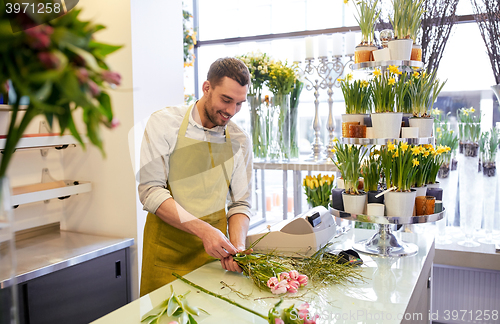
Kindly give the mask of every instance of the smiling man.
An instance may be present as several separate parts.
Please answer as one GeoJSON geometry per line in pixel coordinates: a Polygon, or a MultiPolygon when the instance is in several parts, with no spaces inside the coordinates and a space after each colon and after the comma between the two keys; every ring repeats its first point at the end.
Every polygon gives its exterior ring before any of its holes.
{"type": "Polygon", "coordinates": [[[172,272],[183,275],[215,259],[220,259],[223,269],[242,272],[231,256],[245,249],[245,243],[251,212],[251,196],[252,154],[250,138],[231,119],[241,108],[246,99],[250,78],[248,70],[244,63],[234,58],[222,58],[214,62],[210,67],[207,78],[202,87],[203,97],[191,106],[169,107],[153,113],[147,124],[141,148],[141,165],[138,188],[141,202],[148,213],[144,234],[144,240],[141,283],[141,296],[146,294],[174,280],[172,272]]]}

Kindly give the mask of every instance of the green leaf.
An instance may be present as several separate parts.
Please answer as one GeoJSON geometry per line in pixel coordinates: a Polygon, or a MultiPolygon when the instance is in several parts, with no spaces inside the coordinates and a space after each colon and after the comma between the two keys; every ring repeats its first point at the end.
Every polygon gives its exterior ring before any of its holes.
{"type": "Polygon", "coordinates": [[[95,72],[100,73],[102,70],[99,66],[94,56],[90,53],[78,47],[68,43],[67,48],[71,51],[80,56],[84,59],[87,64],[87,66],[95,72]]]}
{"type": "Polygon", "coordinates": [[[188,313],[188,319],[189,319],[188,323],[191,324],[197,324],[197,322],[190,313],[189,315],[188,313]]]}
{"type": "Polygon", "coordinates": [[[198,308],[194,306],[190,306],[187,301],[184,301],[183,304],[183,308],[188,312],[194,315],[196,315],[198,316],[200,311],[199,310],[198,308]]]}
{"type": "Polygon", "coordinates": [[[168,307],[167,306],[168,300],[165,300],[159,305],[155,307],[144,315],[141,320],[141,322],[145,320],[147,318],[152,316],[156,316],[162,312],[164,308],[168,307]]]}
{"type": "Polygon", "coordinates": [[[167,313],[168,316],[172,316],[180,307],[179,303],[178,303],[174,293],[170,299],[169,298],[167,313]]]}
{"type": "Polygon", "coordinates": [[[179,318],[178,321],[179,319],[179,324],[187,324],[189,320],[189,318],[188,313],[184,312],[183,312],[179,318]]]}
{"type": "Polygon", "coordinates": [[[52,87],[53,83],[49,80],[47,80],[40,89],[36,92],[35,96],[38,100],[43,101],[45,101],[51,93],[52,91],[52,87]]]}
{"type": "Polygon", "coordinates": [[[113,117],[113,114],[112,109],[110,96],[106,93],[102,91],[98,98],[98,100],[100,104],[102,109],[101,110],[104,115],[111,121],[113,117]]]}
{"type": "Polygon", "coordinates": [[[122,48],[124,46],[118,45],[113,45],[101,43],[93,41],[89,42],[89,46],[92,52],[97,56],[104,57],[122,48]]]}

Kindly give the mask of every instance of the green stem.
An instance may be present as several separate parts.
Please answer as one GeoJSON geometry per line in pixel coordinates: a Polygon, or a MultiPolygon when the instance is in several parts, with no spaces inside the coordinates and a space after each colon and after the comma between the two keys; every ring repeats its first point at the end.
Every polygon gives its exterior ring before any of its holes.
{"type": "Polygon", "coordinates": [[[174,272],[173,271],[172,275],[184,282],[205,293],[225,301],[233,305],[245,310],[266,320],[267,321],[269,321],[269,318],[251,309],[241,305],[227,298],[212,292],[202,287],[197,285],[174,272]]]}

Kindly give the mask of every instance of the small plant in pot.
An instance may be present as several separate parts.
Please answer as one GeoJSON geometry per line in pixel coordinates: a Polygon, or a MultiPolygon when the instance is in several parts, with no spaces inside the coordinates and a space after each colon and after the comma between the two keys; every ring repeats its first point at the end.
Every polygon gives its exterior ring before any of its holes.
{"type": "Polygon", "coordinates": [[[367,193],[368,197],[368,203],[383,203],[383,196],[376,198],[375,196],[383,191],[379,189],[379,183],[381,179],[381,172],[380,151],[372,147],[368,156],[364,161],[361,169],[364,180],[364,188],[367,193]]]}
{"type": "Polygon", "coordinates": [[[443,162],[439,170],[438,175],[439,178],[447,178],[452,167],[452,161],[453,155],[456,150],[458,146],[458,137],[453,131],[448,129],[448,124],[446,123],[440,127],[436,128],[436,145],[441,146],[449,147],[451,149],[447,152],[443,153],[444,157],[443,158],[443,162]]]}
{"type": "Polygon", "coordinates": [[[428,151],[430,154],[431,159],[429,161],[429,170],[427,174],[426,184],[428,185],[437,184],[437,176],[440,169],[446,157],[446,153],[450,153],[451,151],[450,147],[439,145],[435,148],[430,145],[429,144],[428,151]]]}
{"type": "Polygon", "coordinates": [[[371,82],[372,96],[373,105],[375,112],[371,114],[373,131],[374,138],[398,138],[401,130],[402,113],[398,113],[394,112],[395,99],[396,95],[394,89],[396,82],[396,77],[402,73],[394,66],[390,66],[388,71],[381,72],[379,69],[374,70],[371,82]]]}
{"type": "Polygon", "coordinates": [[[415,202],[416,190],[411,188],[415,182],[415,177],[420,163],[414,154],[415,150],[413,145],[402,142],[397,145],[388,141],[387,145],[381,147],[380,153],[382,166],[386,180],[386,189],[392,188],[393,190],[386,193],[384,198],[387,216],[396,216],[407,217],[412,216],[415,202]]]}
{"type": "Polygon", "coordinates": [[[333,162],[339,170],[344,181],[345,186],[345,190],[342,196],[343,197],[344,211],[351,213],[360,214],[364,212],[367,197],[365,192],[358,189],[362,161],[367,151],[365,147],[361,146],[356,146],[348,144],[341,144],[337,142],[334,147],[334,151],[336,159],[333,162]]]}
{"type": "Polygon", "coordinates": [[[352,80],[352,75],[348,73],[344,79],[338,79],[344,98],[346,113],[342,115],[343,128],[342,137],[349,137],[349,124],[345,124],[343,123],[359,122],[359,125],[365,125],[365,119],[370,116],[368,115],[371,111],[371,86],[369,82],[365,80],[352,80]]]}
{"type": "Polygon", "coordinates": [[[365,0],[358,1],[352,0],[357,13],[355,16],[361,30],[362,41],[355,49],[355,63],[359,63],[373,60],[372,52],[378,48],[374,44],[374,37],[375,25],[381,12],[377,8],[378,0],[373,1],[365,0]]]}
{"type": "Polygon", "coordinates": [[[410,60],[418,61],[422,61],[422,49],[421,45],[417,44],[417,38],[421,27],[421,23],[422,17],[425,11],[423,5],[424,0],[418,1],[412,1],[410,5],[414,8],[410,8],[410,12],[412,12],[409,31],[410,37],[413,41],[411,55],[410,60]]]}
{"type": "Polygon", "coordinates": [[[435,73],[429,74],[425,72],[419,72],[415,71],[410,78],[409,93],[411,101],[413,113],[413,117],[409,119],[410,126],[419,128],[419,137],[431,137],[434,123],[429,111],[433,108],[433,105],[439,94],[447,81],[441,83],[435,76],[435,73]]]}
{"type": "Polygon", "coordinates": [[[410,60],[411,56],[413,42],[410,35],[410,31],[414,22],[414,14],[415,6],[422,2],[413,3],[413,0],[393,0],[393,16],[389,16],[389,20],[394,30],[394,39],[388,42],[391,58],[393,60],[410,60]]]}
{"type": "Polygon", "coordinates": [[[303,181],[303,185],[307,198],[307,202],[313,207],[319,206],[323,206],[328,209],[328,205],[330,201],[330,196],[333,186],[334,176],[322,175],[320,174],[316,176],[306,176],[303,181]]]}
{"type": "Polygon", "coordinates": [[[429,171],[430,165],[430,161],[432,157],[429,151],[424,147],[424,146],[421,145],[412,147],[412,153],[417,161],[416,162],[417,170],[415,176],[415,180],[413,188],[417,191],[416,196],[425,196],[427,191],[426,184],[427,176],[429,171]]]}

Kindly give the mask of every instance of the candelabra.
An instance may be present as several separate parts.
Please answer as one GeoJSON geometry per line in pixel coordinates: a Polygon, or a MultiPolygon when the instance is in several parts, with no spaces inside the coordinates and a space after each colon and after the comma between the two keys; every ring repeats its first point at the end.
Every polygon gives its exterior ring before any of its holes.
{"type": "Polygon", "coordinates": [[[332,163],[333,153],[335,123],[333,117],[333,87],[339,88],[340,86],[338,79],[344,72],[345,68],[349,65],[349,67],[354,63],[353,58],[353,54],[345,55],[350,59],[345,63],[342,62],[342,55],[337,55],[332,57],[332,61],[328,61],[328,57],[324,56],[318,58],[318,65],[314,65],[314,58],[306,58],[304,69],[298,66],[308,83],[305,88],[309,91],[314,90],[315,118],[314,116],[313,127],[315,138],[312,147],[312,152],[308,161],[312,161],[316,162],[325,160],[323,153],[323,145],[320,138],[321,122],[319,116],[319,89],[327,89],[329,110],[329,114],[327,124],[327,128],[329,135],[328,143],[326,146],[326,163],[332,163]],[[313,82],[314,75],[316,77],[313,82]]]}

